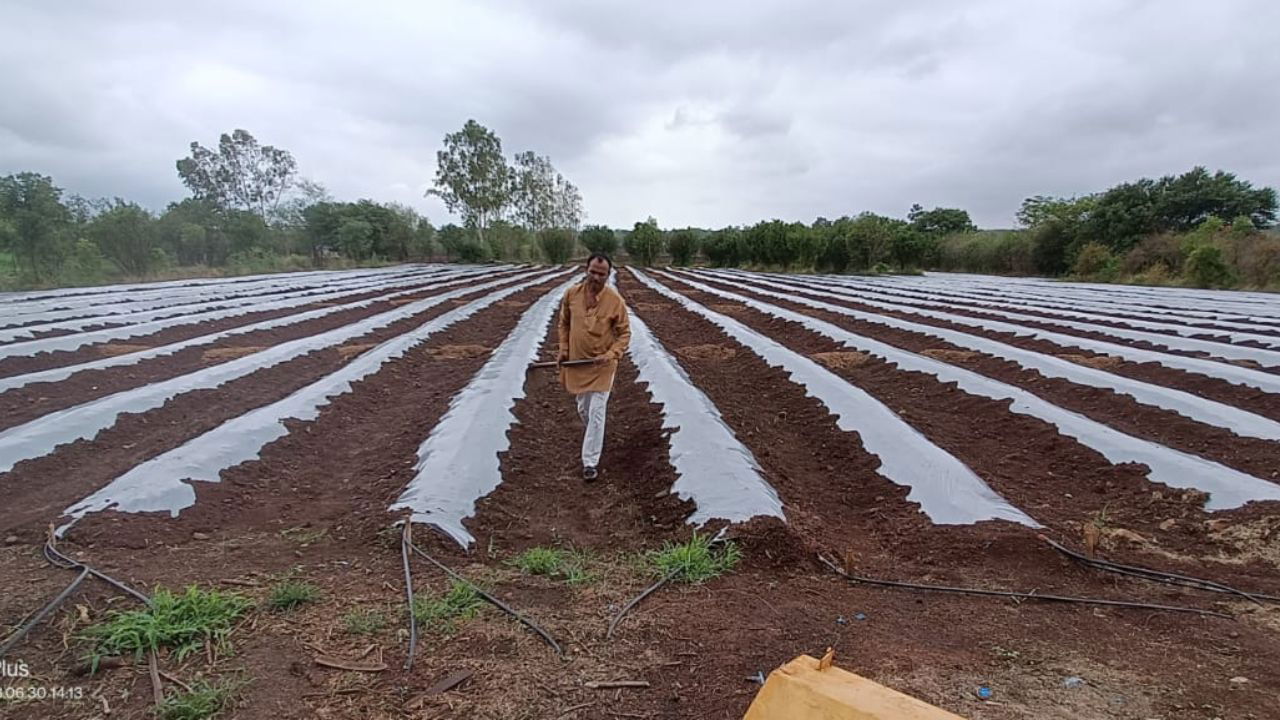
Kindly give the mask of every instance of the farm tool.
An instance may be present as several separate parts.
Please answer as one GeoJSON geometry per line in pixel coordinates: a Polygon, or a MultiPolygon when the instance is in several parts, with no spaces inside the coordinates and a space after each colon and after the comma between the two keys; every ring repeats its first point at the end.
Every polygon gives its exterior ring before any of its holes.
{"type": "Polygon", "coordinates": [[[570,367],[574,366],[587,365],[595,363],[595,359],[579,359],[581,360],[555,361],[541,361],[532,363],[528,368],[530,370],[534,369],[547,368],[570,367]]]}

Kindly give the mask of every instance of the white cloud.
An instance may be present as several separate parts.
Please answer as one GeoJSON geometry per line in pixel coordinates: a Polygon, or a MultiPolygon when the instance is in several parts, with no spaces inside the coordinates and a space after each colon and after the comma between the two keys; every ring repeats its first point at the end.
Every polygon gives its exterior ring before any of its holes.
{"type": "Polygon", "coordinates": [[[965,206],[982,226],[1008,226],[1021,198],[1033,194],[1080,194],[1136,177],[1180,172],[1195,164],[1231,170],[1258,184],[1280,185],[1280,159],[1270,150],[1280,113],[1280,63],[1270,29],[1280,20],[1280,6],[1263,0],[1219,2],[858,2],[615,2],[548,0],[541,2],[227,2],[203,5],[160,2],[67,4],[9,0],[0,10],[0,173],[39,170],[75,193],[129,197],[157,208],[185,194],[173,166],[192,140],[212,145],[219,134],[240,126],[294,154],[303,173],[341,197],[410,203],[439,222],[448,218],[437,200],[423,198],[442,136],[472,117],[498,132],[509,154],[529,148],[547,155],[582,189],[591,220],[623,227],[652,214],[665,225],[718,226],[774,217],[803,220],[870,210],[901,215],[911,203],[965,206]]]}

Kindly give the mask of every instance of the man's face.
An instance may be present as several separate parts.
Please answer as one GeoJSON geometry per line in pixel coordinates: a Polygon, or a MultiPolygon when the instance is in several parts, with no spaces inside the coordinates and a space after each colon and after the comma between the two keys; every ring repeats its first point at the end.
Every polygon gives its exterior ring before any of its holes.
{"type": "Polygon", "coordinates": [[[590,262],[587,267],[587,280],[592,287],[597,290],[603,288],[610,274],[610,267],[608,263],[599,259],[590,262]]]}

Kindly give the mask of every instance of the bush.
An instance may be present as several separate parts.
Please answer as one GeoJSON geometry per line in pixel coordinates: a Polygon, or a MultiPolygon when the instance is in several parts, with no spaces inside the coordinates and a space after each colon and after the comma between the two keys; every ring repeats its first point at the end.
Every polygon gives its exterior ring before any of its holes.
{"type": "Polygon", "coordinates": [[[1122,271],[1127,274],[1144,273],[1158,266],[1162,267],[1168,272],[1176,271],[1184,265],[1185,258],[1180,239],[1172,234],[1165,233],[1144,238],[1126,253],[1121,264],[1122,271]]]}
{"type": "Polygon", "coordinates": [[[668,250],[672,258],[672,264],[678,266],[690,266],[698,248],[698,240],[695,232],[691,229],[673,231],[668,235],[667,242],[668,250]]]}
{"type": "Polygon", "coordinates": [[[657,225],[657,220],[650,218],[644,222],[637,222],[625,242],[625,249],[633,261],[643,266],[652,266],[663,251],[663,236],[657,225]]]}
{"type": "Polygon", "coordinates": [[[617,237],[614,231],[607,227],[599,225],[585,226],[579,235],[579,239],[584,247],[591,253],[603,253],[612,257],[617,251],[619,245],[617,237]]]}
{"type": "Polygon", "coordinates": [[[1105,246],[1096,242],[1085,245],[1077,254],[1073,267],[1073,271],[1076,276],[1083,278],[1098,278],[1105,275],[1114,267],[1115,262],[1110,250],[1105,246]]]}
{"type": "Polygon", "coordinates": [[[672,576],[674,581],[697,584],[719,576],[733,569],[741,561],[741,550],[732,542],[725,542],[719,550],[715,549],[713,538],[695,533],[688,542],[677,544],[666,542],[661,550],[648,552],[645,558],[657,575],[672,576]]]}
{"type": "Polygon", "coordinates": [[[1223,259],[1222,252],[1217,246],[1206,244],[1195,248],[1188,255],[1184,269],[1184,275],[1189,282],[1198,287],[1205,288],[1219,288],[1228,287],[1233,284],[1233,278],[1230,270],[1223,259]]]}
{"type": "Polygon", "coordinates": [[[553,228],[541,230],[537,233],[538,243],[544,257],[548,263],[558,265],[567,263],[573,254],[575,242],[573,231],[568,229],[553,228]]]}

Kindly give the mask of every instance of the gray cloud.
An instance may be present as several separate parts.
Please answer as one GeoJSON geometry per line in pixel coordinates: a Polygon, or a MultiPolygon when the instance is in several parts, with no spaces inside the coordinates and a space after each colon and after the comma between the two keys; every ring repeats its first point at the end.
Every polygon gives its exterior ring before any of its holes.
{"type": "Polygon", "coordinates": [[[0,7],[0,172],[34,170],[52,175],[71,192],[132,198],[158,209],[185,194],[172,165],[192,140],[213,144],[219,134],[240,126],[294,154],[303,173],[343,197],[407,202],[440,222],[448,218],[436,200],[423,198],[442,136],[472,117],[498,132],[508,153],[531,149],[548,156],[582,189],[591,219],[621,227],[653,214],[665,225],[718,226],[772,217],[806,220],[870,210],[901,215],[913,203],[965,206],[984,226],[1008,226],[1021,198],[1034,194],[1081,194],[1137,177],[1180,172],[1196,164],[1231,170],[1258,184],[1280,185],[1280,159],[1270,148],[1280,114],[1280,63],[1270,31],[1280,20],[1280,6],[1263,0],[1016,3],[1010,0],[830,3],[816,0],[724,3],[570,1],[308,3],[237,0],[214,4],[92,2],[69,4],[9,0],[0,7]]]}

